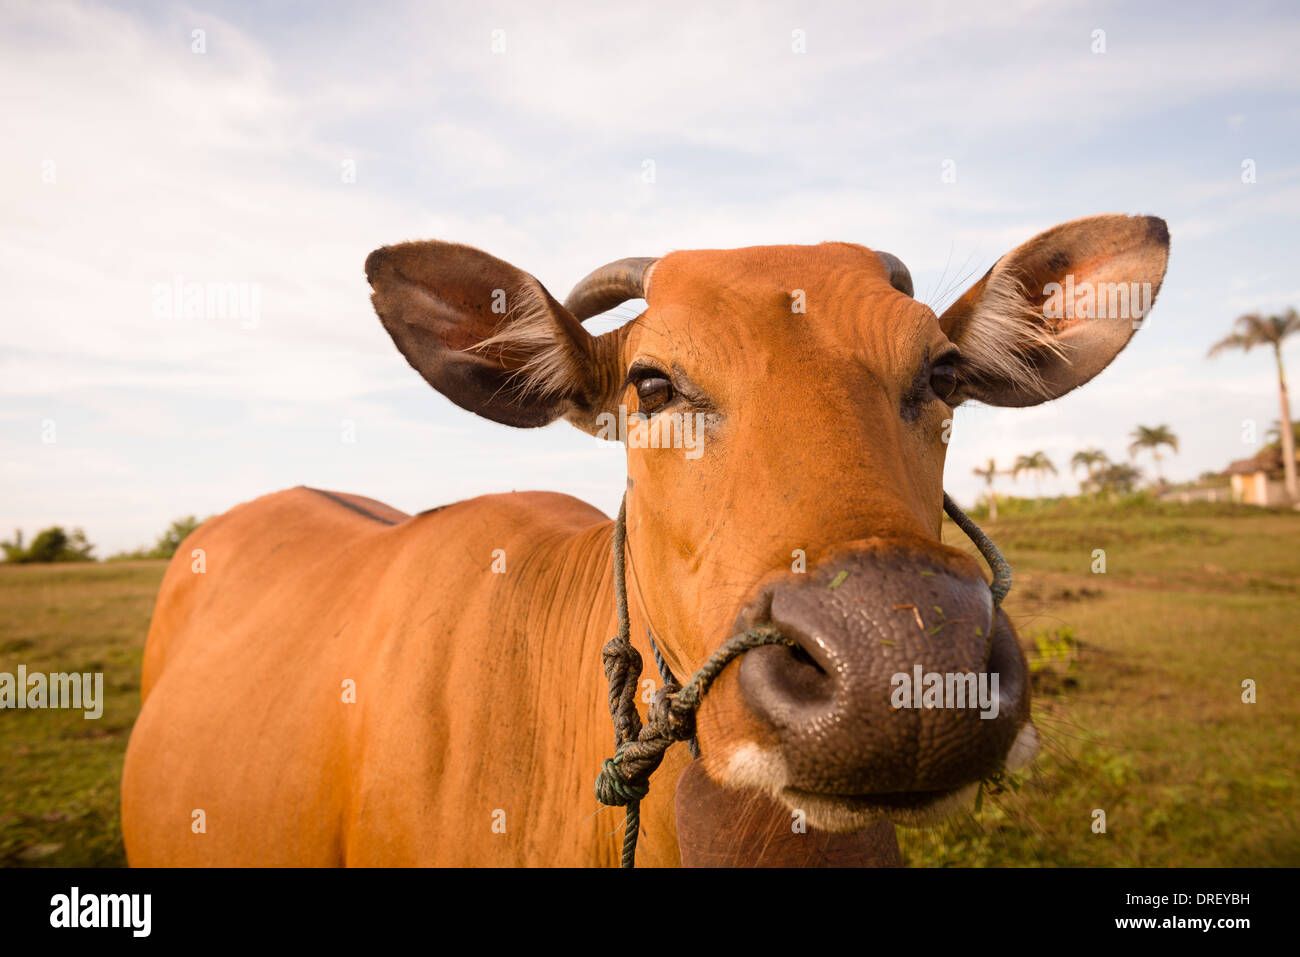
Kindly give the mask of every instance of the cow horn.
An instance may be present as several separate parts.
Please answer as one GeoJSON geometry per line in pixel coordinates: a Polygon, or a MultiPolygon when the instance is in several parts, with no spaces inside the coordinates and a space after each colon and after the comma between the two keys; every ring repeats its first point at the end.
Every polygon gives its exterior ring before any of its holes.
{"type": "Polygon", "coordinates": [[[877,251],[877,255],[888,270],[890,286],[910,297],[914,297],[914,290],[910,272],[900,259],[890,253],[877,251]]]}
{"type": "Polygon", "coordinates": [[[581,321],[590,318],[631,299],[644,298],[646,294],[646,277],[657,258],[636,257],[622,259],[597,268],[577,283],[564,302],[565,308],[581,321]]]}

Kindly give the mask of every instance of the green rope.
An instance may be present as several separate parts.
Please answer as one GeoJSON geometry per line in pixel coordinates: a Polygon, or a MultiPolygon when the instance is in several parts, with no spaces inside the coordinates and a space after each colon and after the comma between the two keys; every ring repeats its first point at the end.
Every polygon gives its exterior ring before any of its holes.
{"type": "MultiPolygon", "coordinates": [[[[614,527],[613,552],[618,633],[603,647],[602,660],[609,687],[608,702],[615,729],[615,754],[604,761],[595,785],[596,798],[602,805],[626,807],[625,828],[621,860],[622,868],[633,868],[640,827],[640,803],[649,792],[649,779],[662,762],[668,748],[677,741],[692,741],[695,737],[695,716],[710,685],[732,660],[755,648],[767,645],[797,646],[797,642],[771,626],[755,627],[732,636],[717,649],[683,686],[678,686],[650,635],[651,645],[664,683],[652,696],[644,726],[635,704],[635,694],[642,670],[642,656],[631,644],[626,585],[626,502],[624,498],[614,527]]],[[[989,563],[995,577],[991,588],[996,609],[1011,586],[1011,568],[990,538],[944,493],[944,509],[970,537],[989,563]]]]}
{"type": "MultiPolygon", "coordinates": [[[[649,792],[649,778],[660,766],[668,748],[677,741],[688,741],[695,736],[695,715],[710,684],[733,659],[756,647],[779,644],[795,647],[798,643],[771,627],[760,627],[736,634],[715,651],[683,688],[667,682],[652,695],[646,723],[633,738],[616,734],[615,755],[604,761],[595,786],[596,797],[604,806],[626,806],[625,832],[621,863],[624,868],[633,868],[640,823],[639,804],[649,792]]],[[[611,682],[611,714],[617,727],[641,723],[627,720],[621,708],[623,687],[635,688],[640,672],[640,655],[630,644],[623,648],[619,636],[614,636],[603,650],[607,677],[611,671],[611,661],[615,662],[616,677],[611,682]],[[628,650],[635,657],[638,667],[623,664],[628,650]],[[620,685],[620,694],[614,694],[615,681],[620,685]]]]}
{"type": "Polygon", "coordinates": [[[1013,575],[1011,566],[991,539],[945,492],[943,500],[944,509],[957,526],[970,537],[988,563],[993,574],[993,581],[990,586],[995,608],[999,606],[1012,585],[1013,575]]]}

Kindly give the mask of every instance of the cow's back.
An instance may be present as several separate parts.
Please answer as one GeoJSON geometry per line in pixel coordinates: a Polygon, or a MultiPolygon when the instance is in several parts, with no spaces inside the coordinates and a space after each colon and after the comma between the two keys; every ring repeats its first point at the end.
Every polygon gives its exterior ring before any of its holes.
{"type": "Polygon", "coordinates": [[[208,520],[179,547],[167,570],[157,598],[146,645],[142,678],[142,696],[146,701],[169,661],[193,641],[206,641],[219,648],[245,620],[261,615],[260,602],[293,601],[284,591],[320,573],[316,566],[334,567],[349,548],[411,517],[379,502],[354,496],[299,487],[261,497],[208,520]]]}
{"type": "MultiPolygon", "coordinates": [[[[608,742],[575,740],[578,727],[602,727],[603,689],[599,649],[610,624],[551,620],[555,587],[538,576],[563,569],[565,587],[580,588],[574,564],[593,552],[581,540],[608,534],[608,519],[577,499],[546,493],[485,496],[412,518],[370,500],[300,488],[262,497],[207,522],[184,542],[163,580],[146,648],[142,689],[145,701],[130,742],[123,781],[123,833],[132,865],[324,865],[348,863],[507,863],[550,854],[536,844],[552,826],[556,845],[593,863],[590,778],[608,742]],[[569,785],[520,796],[515,751],[520,733],[554,755],[554,771],[569,785]],[[505,837],[491,830],[497,809],[508,810],[515,828],[505,837]],[[508,575],[491,573],[495,548],[511,562],[508,575]],[[548,823],[524,834],[516,822],[523,816],[548,823]],[[557,736],[549,746],[536,737],[544,730],[557,736]],[[566,803],[585,809],[578,817],[561,808],[566,803]]],[[[612,594],[593,594],[582,602],[599,619],[610,617],[612,594]]],[[[591,568],[592,577],[607,583],[608,569],[591,568]]]]}

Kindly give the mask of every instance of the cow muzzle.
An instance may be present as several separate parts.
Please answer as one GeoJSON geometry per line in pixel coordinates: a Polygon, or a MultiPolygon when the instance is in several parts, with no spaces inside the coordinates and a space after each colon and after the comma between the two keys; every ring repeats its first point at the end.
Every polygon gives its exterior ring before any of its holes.
{"type": "Polygon", "coordinates": [[[739,682],[747,706],[775,732],[784,769],[782,796],[790,805],[822,809],[817,817],[846,829],[873,815],[918,821],[942,812],[979,780],[1003,770],[1013,750],[1024,750],[1029,711],[1029,683],[1025,661],[1014,632],[974,562],[955,550],[930,551],[871,540],[841,549],[802,576],[767,586],[737,617],[737,631],[768,624],[796,642],[796,647],[773,645],[752,650],[740,661],[739,682]]]}

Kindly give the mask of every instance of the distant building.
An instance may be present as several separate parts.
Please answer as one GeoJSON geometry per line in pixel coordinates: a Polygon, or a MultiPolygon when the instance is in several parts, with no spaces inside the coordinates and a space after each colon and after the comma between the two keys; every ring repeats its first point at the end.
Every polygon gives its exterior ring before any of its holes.
{"type": "Polygon", "coordinates": [[[1287,504],[1284,481],[1284,472],[1281,450],[1276,447],[1267,447],[1254,456],[1231,463],[1224,472],[1230,479],[1233,500],[1240,503],[1263,506],[1283,506],[1287,504]]]}
{"type": "Polygon", "coordinates": [[[1195,486],[1172,487],[1156,493],[1156,498],[1163,501],[1174,501],[1184,504],[1201,501],[1210,502],[1223,502],[1238,501],[1233,491],[1228,486],[1208,485],[1193,485],[1195,486]]]}

